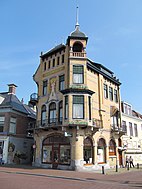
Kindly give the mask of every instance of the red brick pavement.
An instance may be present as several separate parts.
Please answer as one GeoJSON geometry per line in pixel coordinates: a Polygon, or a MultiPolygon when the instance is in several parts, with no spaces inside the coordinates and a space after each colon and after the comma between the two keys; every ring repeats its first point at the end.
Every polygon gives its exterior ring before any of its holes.
{"type": "Polygon", "coordinates": [[[0,189],[29,189],[33,188],[44,189],[44,188],[49,189],[61,189],[59,188],[66,189],[70,188],[77,189],[81,189],[85,188],[89,189],[93,189],[93,188],[97,189],[101,188],[102,189],[109,189],[113,188],[118,189],[142,188],[142,171],[128,171],[124,173],[119,173],[112,175],[103,175],[99,173],[80,172],[74,171],[69,171],[55,170],[34,168],[30,167],[22,168],[18,168],[12,167],[14,168],[6,167],[0,167],[0,189]]]}

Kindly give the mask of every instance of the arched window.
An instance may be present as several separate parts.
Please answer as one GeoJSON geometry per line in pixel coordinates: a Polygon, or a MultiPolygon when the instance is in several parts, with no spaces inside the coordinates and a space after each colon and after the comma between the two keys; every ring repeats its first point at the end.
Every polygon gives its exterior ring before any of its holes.
{"type": "Polygon", "coordinates": [[[83,51],[83,47],[82,43],[78,42],[75,42],[73,46],[73,52],[82,52],[83,51]]]}
{"type": "Polygon", "coordinates": [[[112,138],[109,143],[109,156],[115,156],[116,154],[116,144],[114,140],[112,138]]]}
{"type": "Polygon", "coordinates": [[[93,163],[93,143],[91,139],[92,138],[87,137],[84,141],[84,162],[85,160],[86,164],[91,163],[93,163]]]}
{"type": "Polygon", "coordinates": [[[60,135],[56,134],[58,135],[47,136],[49,137],[45,138],[42,144],[42,162],[45,163],[51,163],[57,167],[58,164],[70,164],[71,160],[70,147],[70,143],[69,138],[66,137],[62,135],[60,135]]]}
{"type": "Polygon", "coordinates": [[[54,102],[50,104],[49,107],[49,123],[55,123],[56,121],[56,104],[54,102]]]}
{"type": "Polygon", "coordinates": [[[63,115],[63,101],[60,101],[59,104],[59,122],[62,123],[63,115]]]}
{"type": "Polygon", "coordinates": [[[46,119],[46,106],[44,104],[41,109],[41,125],[45,125],[46,119]]]}
{"type": "Polygon", "coordinates": [[[106,143],[104,139],[102,138],[100,140],[99,138],[98,144],[97,151],[97,155],[98,161],[97,159],[98,163],[105,163],[106,161],[106,143]]]}

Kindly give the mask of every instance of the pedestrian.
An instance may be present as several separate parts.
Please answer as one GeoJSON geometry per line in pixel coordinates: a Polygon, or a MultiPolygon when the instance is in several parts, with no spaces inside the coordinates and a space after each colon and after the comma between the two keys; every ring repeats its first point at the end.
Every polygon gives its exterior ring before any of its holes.
{"type": "Polygon", "coordinates": [[[129,159],[127,155],[126,158],[125,163],[126,161],[125,166],[126,167],[130,166],[129,165],[129,159]]]}
{"type": "Polygon", "coordinates": [[[133,167],[134,167],[133,160],[132,156],[130,156],[129,160],[130,164],[130,168],[133,167]]]}
{"type": "Polygon", "coordinates": [[[2,148],[0,146],[0,165],[2,165],[3,152],[2,148]]]}

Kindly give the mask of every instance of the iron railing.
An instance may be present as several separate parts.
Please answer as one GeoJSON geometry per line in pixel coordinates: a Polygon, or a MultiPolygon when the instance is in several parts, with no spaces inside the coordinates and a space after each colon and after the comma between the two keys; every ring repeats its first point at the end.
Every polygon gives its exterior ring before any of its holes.
{"type": "Polygon", "coordinates": [[[38,101],[38,94],[36,93],[32,93],[30,96],[30,101],[38,101]]]}
{"type": "Polygon", "coordinates": [[[55,127],[62,126],[62,120],[64,119],[60,118],[52,118],[52,119],[38,120],[36,123],[36,127],[39,128],[43,128],[50,127],[48,128],[52,127],[55,127]]]}
{"type": "Polygon", "coordinates": [[[127,129],[126,125],[121,125],[121,126],[118,124],[111,124],[111,127],[112,131],[117,132],[122,132],[126,133],[127,129]]]}

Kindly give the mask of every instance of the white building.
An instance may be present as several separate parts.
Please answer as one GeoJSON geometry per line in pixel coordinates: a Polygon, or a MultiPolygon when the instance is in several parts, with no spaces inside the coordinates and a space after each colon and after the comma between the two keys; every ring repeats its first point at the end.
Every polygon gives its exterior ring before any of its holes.
{"type": "Polygon", "coordinates": [[[138,163],[142,163],[142,115],[137,112],[133,110],[131,105],[125,102],[122,102],[122,123],[124,127],[126,127],[127,132],[126,133],[126,134],[122,136],[123,150],[124,164],[125,166],[125,160],[126,156],[130,157],[131,155],[134,161],[134,165],[136,165],[138,163]]]}

